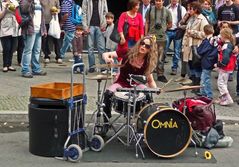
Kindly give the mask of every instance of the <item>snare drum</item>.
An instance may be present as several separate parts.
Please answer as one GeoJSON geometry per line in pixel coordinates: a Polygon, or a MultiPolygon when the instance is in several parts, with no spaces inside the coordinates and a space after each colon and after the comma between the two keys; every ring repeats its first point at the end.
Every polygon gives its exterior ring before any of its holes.
{"type": "Polygon", "coordinates": [[[137,124],[137,133],[144,133],[144,140],[149,149],[155,154],[160,157],[170,158],[178,155],[186,149],[190,142],[192,131],[189,120],[187,118],[184,114],[170,107],[169,105],[160,103],[152,103],[142,108],[138,115],[137,124]]]}
{"type": "MultiPolygon", "coordinates": [[[[129,92],[115,92],[114,95],[113,102],[113,106],[116,112],[121,113],[125,113],[127,112],[129,96],[129,92]]],[[[145,104],[145,97],[144,93],[138,93],[136,96],[136,100],[135,98],[136,104],[136,108],[135,112],[138,113],[145,104]]],[[[133,106],[131,106],[131,111],[133,114],[133,106]]],[[[133,94],[130,95],[133,96],[133,94]]],[[[132,96],[131,98],[133,98],[132,96]]]]}

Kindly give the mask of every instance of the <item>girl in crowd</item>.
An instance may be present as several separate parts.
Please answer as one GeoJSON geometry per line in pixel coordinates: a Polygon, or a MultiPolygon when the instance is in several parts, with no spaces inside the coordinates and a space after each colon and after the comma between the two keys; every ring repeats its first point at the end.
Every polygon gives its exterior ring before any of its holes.
{"type": "Polygon", "coordinates": [[[223,28],[220,32],[221,39],[223,43],[223,44],[220,50],[219,51],[218,63],[213,66],[218,68],[219,73],[217,83],[220,94],[221,95],[215,102],[221,105],[229,105],[233,103],[233,100],[228,90],[228,79],[230,72],[234,71],[236,59],[236,55],[232,52],[234,48],[235,40],[232,33],[233,33],[231,29],[229,28],[223,28]]]}

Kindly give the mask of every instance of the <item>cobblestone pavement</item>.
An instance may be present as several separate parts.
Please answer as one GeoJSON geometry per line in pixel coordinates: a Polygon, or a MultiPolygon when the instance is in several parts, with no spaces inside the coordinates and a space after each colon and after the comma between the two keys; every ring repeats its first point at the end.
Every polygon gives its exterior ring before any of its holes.
{"type": "MultiPolygon", "coordinates": [[[[30,94],[30,87],[36,84],[50,82],[70,82],[71,66],[72,62],[67,61],[72,58],[71,53],[68,53],[65,59],[63,64],[59,65],[54,62],[54,56],[51,57],[51,63],[46,65],[42,64],[43,70],[47,71],[47,76],[37,76],[31,79],[21,77],[20,71],[20,67],[16,65],[16,55],[14,55],[13,60],[13,66],[17,68],[17,72],[10,72],[4,73],[0,72],[0,114],[5,112],[9,113],[13,112],[14,113],[22,112],[27,114],[30,94]]],[[[96,106],[96,102],[97,82],[90,80],[86,80],[86,89],[88,98],[88,102],[86,112],[95,110],[96,106]]],[[[229,107],[216,106],[217,116],[224,116],[233,119],[239,118],[238,106],[236,103],[229,107]]],[[[172,103],[172,101],[183,97],[183,92],[173,92],[171,93],[163,93],[158,95],[154,95],[155,102],[166,102],[170,104],[172,103]]],[[[166,73],[165,73],[168,79],[173,78],[173,80],[179,76],[179,74],[173,77],[169,75],[170,71],[171,61],[171,56],[167,58],[170,62],[165,65],[166,73]]],[[[235,79],[235,73],[234,75],[234,81],[229,83],[229,89],[233,97],[235,97],[235,90],[236,84],[235,79]]],[[[213,72],[213,80],[214,96],[217,97],[218,93],[215,76],[216,76],[216,72],[213,72]]],[[[168,84],[166,89],[173,89],[181,86],[173,81],[168,84]]],[[[82,75],[74,75],[74,82],[82,82],[82,75]]],[[[157,82],[158,87],[163,87],[163,83],[157,82]]],[[[84,61],[87,65],[87,55],[84,55],[84,61]]],[[[193,96],[189,90],[186,96],[193,96]]],[[[89,74],[86,76],[93,76],[98,73],[89,74]]],[[[2,57],[0,60],[0,65],[2,68],[2,57]]],[[[108,80],[108,85],[113,82],[110,80],[108,80]]],[[[101,83],[101,88],[103,85],[101,83]]]]}

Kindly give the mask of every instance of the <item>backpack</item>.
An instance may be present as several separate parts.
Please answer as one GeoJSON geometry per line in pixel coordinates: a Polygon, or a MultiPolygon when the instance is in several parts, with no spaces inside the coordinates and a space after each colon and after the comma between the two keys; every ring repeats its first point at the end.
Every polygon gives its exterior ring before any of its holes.
{"type": "Polygon", "coordinates": [[[19,28],[22,27],[23,27],[27,26],[32,19],[31,15],[30,14],[30,8],[32,7],[33,3],[31,3],[29,9],[27,13],[23,13],[21,9],[21,5],[18,5],[20,6],[16,8],[15,12],[15,16],[18,24],[19,24],[19,28]]]}
{"type": "Polygon", "coordinates": [[[82,10],[80,6],[73,2],[72,11],[70,19],[71,21],[74,25],[78,25],[82,24],[82,10]]]}

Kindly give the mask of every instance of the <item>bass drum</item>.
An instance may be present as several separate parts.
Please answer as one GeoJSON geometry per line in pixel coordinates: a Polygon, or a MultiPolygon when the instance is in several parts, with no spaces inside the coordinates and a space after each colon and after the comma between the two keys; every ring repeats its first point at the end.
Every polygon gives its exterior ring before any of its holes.
{"type": "Polygon", "coordinates": [[[192,133],[192,129],[191,128],[190,123],[186,116],[180,112],[172,108],[168,104],[158,103],[152,103],[142,108],[138,115],[137,124],[137,133],[143,133],[144,135],[145,142],[149,149],[155,154],[160,157],[169,158],[174,157],[178,155],[184,151],[187,147],[189,145],[192,133]]]}

